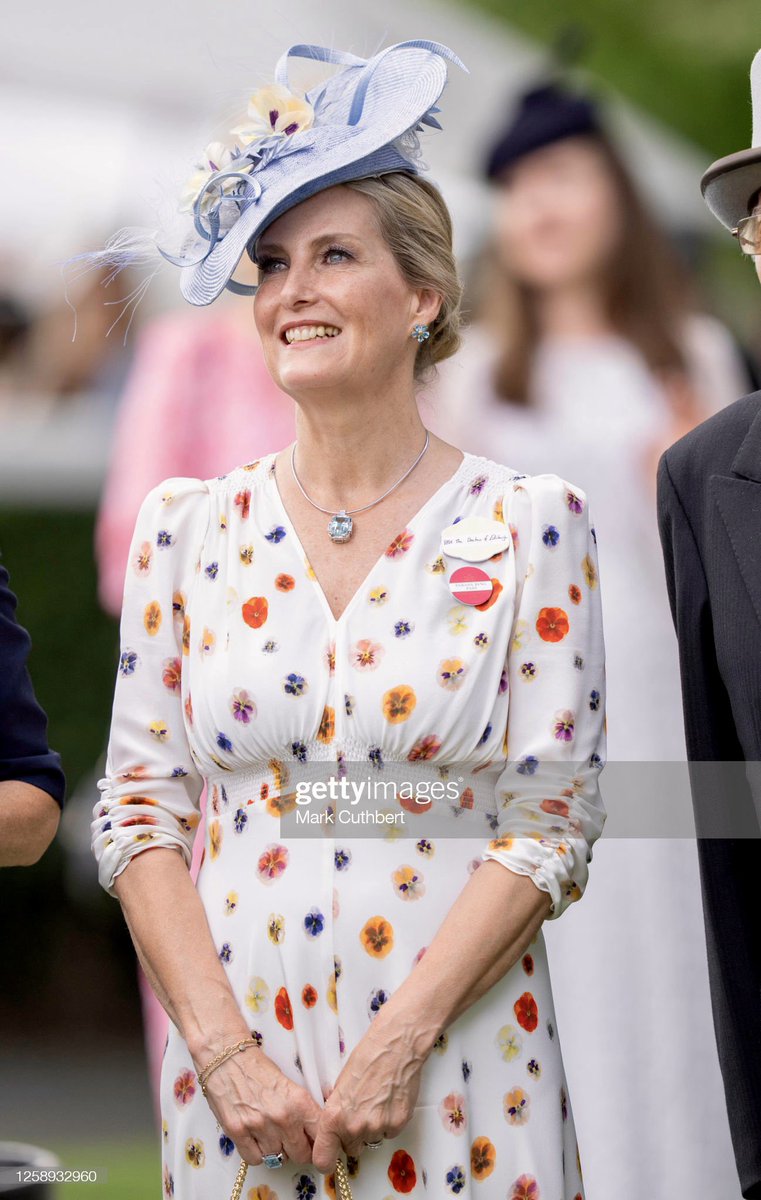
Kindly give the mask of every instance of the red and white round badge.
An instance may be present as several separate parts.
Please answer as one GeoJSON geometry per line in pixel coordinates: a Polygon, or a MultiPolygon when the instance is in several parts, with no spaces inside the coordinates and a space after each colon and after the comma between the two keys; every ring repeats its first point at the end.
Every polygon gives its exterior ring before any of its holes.
{"type": "Polygon", "coordinates": [[[491,579],[485,571],[475,566],[463,566],[455,570],[450,577],[448,582],[451,593],[458,602],[474,606],[487,602],[494,588],[491,579]]]}

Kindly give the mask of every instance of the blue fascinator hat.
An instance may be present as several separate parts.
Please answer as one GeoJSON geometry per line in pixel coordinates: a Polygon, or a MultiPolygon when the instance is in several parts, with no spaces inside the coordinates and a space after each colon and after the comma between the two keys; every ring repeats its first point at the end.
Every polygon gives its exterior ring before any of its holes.
{"type": "Polygon", "coordinates": [[[495,181],[505,169],[524,156],[551,143],[573,136],[603,132],[601,120],[597,107],[591,99],[552,81],[532,88],[521,96],[516,111],[489,151],[484,166],[484,173],[488,180],[495,181]]]}
{"type": "Polygon", "coordinates": [[[426,126],[439,130],[437,102],[447,82],[447,61],[468,70],[454,52],[438,42],[417,39],[398,43],[367,59],[327,47],[302,44],[292,45],[277,62],[274,84],[256,90],[249,98],[247,117],[230,132],[230,140],[208,145],[178,204],[188,223],[177,254],[161,246],[162,237],[148,230],[125,229],[110,237],[103,249],[74,256],[91,266],[104,265],[114,268],[110,278],[129,265],[164,259],[180,268],[180,290],[187,301],[196,306],[209,305],[226,289],[245,296],[256,292],[256,285],[241,284],[231,278],[244,251],[252,258],[256,239],[274,219],[319,191],[347,181],[399,171],[417,174],[423,169],[418,135],[426,126]],[[288,72],[293,59],[309,59],[343,68],[304,94],[291,90],[288,72]]]}

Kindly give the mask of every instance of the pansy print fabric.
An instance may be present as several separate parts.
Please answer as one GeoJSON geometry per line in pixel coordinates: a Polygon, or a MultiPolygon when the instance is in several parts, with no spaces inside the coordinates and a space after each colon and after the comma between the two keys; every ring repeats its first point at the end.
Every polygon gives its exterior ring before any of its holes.
{"type": "MultiPolygon", "coordinates": [[[[173,847],[189,865],[204,780],[208,784],[204,852],[196,885],[233,992],[254,1036],[285,1074],[308,1089],[318,1104],[384,1003],[414,968],[471,874],[489,858],[529,878],[552,898],[551,920],[584,894],[592,848],[606,818],[598,784],[606,748],[604,648],[595,535],[584,491],[554,474],[529,475],[469,453],[379,559],[336,621],[278,495],[273,453],[214,480],[169,479],[146,496],[137,521],[125,586],[120,653],[107,764],[92,822],[92,843],[102,886],[114,896],[113,881],[134,856],[154,847],[173,847]],[[505,548],[476,564],[492,582],[488,598],[472,606],[454,598],[448,579],[464,562],[441,552],[441,532],[464,517],[482,517],[506,526],[505,548]],[[383,804],[395,823],[354,828],[342,818],[356,809],[341,793],[328,805],[332,821],[296,827],[299,797],[321,769],[337,781],[393,782],[383,804]]],[[[580,1157],[557,1032],[543,934],[539,931],[520,962],[443,1032],[425,1065],[416,1109],[402,1133],[347,1164],[356,1200],[432,1197],[436,1200],[579,1200],[584,1196],[580,1157]]],[[[163,1195],[181,1200],[227,1200],[240,1159],[201,1093],[191,1056],[171,1021],[162,1069],[163,1195]]],[[[306,1163],[287,1162],[279,1170],[250,1165],[243,1194],[250,1200],[302,1200],[335,1195],[335,1181],[306,1163]]]]}

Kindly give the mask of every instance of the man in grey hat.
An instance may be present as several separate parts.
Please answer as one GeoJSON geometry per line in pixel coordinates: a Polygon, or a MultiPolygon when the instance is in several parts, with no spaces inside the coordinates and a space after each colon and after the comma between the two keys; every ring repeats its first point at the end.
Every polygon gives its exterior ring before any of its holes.
{"type": "MultiPolygon", "coordinates": [[[[761,392],[754,392],[710,417],[666,449],[657,464],[658,520],[672,613],[678,638],[686,734],[696,826],[713,1014],[738,1174],[744,1199],[761,1198],[761,918],[759,914],[761,807],[761,392]]],[[[761,278],[761,50],[752,65],[753,147],[717,160],[706,172],[700,185],[707,205],[753,260],[761,278]]]]}

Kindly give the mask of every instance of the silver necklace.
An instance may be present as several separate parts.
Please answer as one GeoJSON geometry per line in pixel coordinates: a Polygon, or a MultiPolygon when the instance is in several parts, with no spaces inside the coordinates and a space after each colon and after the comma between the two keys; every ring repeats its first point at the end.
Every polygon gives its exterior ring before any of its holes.
{"type": "Polygon", "coordinates": [[[327,526],[330,538],[335,542],[341,543],[346,542],[351,538],[353,531],[353,525],[352,514],[364,511],[376,505],[400,485],[420,461],[429,446],[429,431],[426,429],[426,437],[424,446],[420,453],[407,471],[390,488],[374,501],[367,505],[349,511],[342,509],[336,512],[332,509],[326,509],[316,504],[307,494],[298,478],[295,467],[295,457],[296,443],[292,446],[291,459],[291,464],[293,476],[300,490],[309,503],[322,512],[332,514],[331,519],[327,526]]]}

